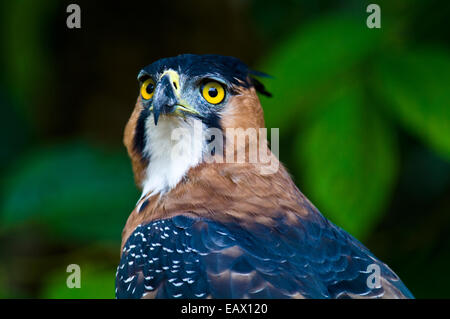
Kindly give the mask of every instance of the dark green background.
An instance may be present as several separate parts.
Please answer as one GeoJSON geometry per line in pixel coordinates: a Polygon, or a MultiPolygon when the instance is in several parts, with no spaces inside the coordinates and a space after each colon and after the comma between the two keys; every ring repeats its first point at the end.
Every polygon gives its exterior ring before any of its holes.
{"type": "Polygon", "coordinates": [[[267,126],[280,128],[280,156],[300,188],[327,217],[359,239],[396,271],[415,296],[421,298],[450,297],[450,96],[449,1],[376,1],[381,7],[381,29],[367,29],[366,24],[368,1],[178,1],[144,2],[80,1],[82,29],[69,30],[66,26],[68,1],[9,0],[0,3],[0,106],[0,172],[0,297],[79,298],[90,297],[109,298],[114,296],[114,282],[122,228],[139,195],[133,181],[131,166],[122,143],[123,128],[133,108],[138,92],[136,76],[140,68],[160,58],[185,53],[214,53],[239,57],[252,67],[275,76],[263,81],[274,98],[261,97],[267,126]],[[81,265],[81,289],[68,289],[66,267],[73,263],[81,265]]]}

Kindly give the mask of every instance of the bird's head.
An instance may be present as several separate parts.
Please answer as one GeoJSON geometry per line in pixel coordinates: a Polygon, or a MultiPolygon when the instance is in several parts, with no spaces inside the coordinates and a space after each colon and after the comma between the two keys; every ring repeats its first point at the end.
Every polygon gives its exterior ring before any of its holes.
{"type": "Polygon", "coordinates": [[[158,190],[173,187],[187,169],[199,163],[204,150],[205,140],[190,141],[194,146],[197,141],[199,152],[191,151],[187,158],[171,159],[172,147],[178,142],[173,140],[172,131],[177,128],[193,129],[196,123],[202,130],[215,129],[224,130],[228,128],[257,128],[264,127],[263,113],[256,92],[271,96],[254,76],[264,76],[264,74],[250,70],[245,64],[236,58],[216,55],[201,55],[185,54],[159,60],[143,68],[138,75],[140,91],[136,106],[125,130],[124,141],[132,161],[137,184],[145,188],[145,183],[150,184],[149,189],[158,190]]]}

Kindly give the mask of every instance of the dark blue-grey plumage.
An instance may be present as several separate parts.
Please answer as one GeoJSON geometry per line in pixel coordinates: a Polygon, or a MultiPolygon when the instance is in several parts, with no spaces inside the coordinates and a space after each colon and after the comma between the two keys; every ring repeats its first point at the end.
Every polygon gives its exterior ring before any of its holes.
{"type": "Polygon", "coordinates": [[[255,77],[269,77],[265,73],[253,70],[240,60],[234,57],[210,54],[201,55],[189,54],[182,54],[180,55],[161,59],[143,68],[138,76],[138,80],[141,82],[155,74],[159,74],[165,70],[172,69],[185,76],[192,78],[199,78],[199,79],[218,76],[235,86],[248,88],[253,85],[257,91],[267,96],[271,96],[262,83],[258,81],[255,77]]]}
{"type": "Polygon", "coordinates": [[[383,263],[377,259],[357,240],[319,215],[306,219],[297,217],[299,222],[295,227],[284,214],[279,214],[275,225],[271,227],[256,223],[249,229],[233,222],[224,224],[207,219],[178,216],[169,219],[154,221],[146,225],[140,225],[128,239],[124,247],[116,278],[116,298],[140,298],[150,293],[157,298],[285,298],[297,297],[316,298],[381,297],[386,293],[395,296],[413,297],[395,274],[383,263]],[[380,288],[368,288],[367,279],[370,274],[367,269],[370,264],[377,264],[381,270],[382,284],[380,288]]]}

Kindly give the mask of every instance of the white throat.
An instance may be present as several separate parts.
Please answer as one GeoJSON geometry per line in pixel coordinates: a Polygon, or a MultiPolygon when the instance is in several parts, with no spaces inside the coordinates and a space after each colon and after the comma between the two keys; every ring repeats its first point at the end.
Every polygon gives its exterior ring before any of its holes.
{"type": "Polygon", "coordinates": [[[146,125],[146,141],[144,151],[144,155],[149,158],[149,164],[146,170],[146,176],[142,184],[143,190],[142,196],[149,194],[165,193],[177,185],[187,173],[189,169],[199,164],[202,160],[203,154],[206,144],[202,134],[205,125],[199,120],[191,118],[183,118],[176,116],[161,116],[156,126],[154,122],[153,116],[149,116],[146,125]]]}

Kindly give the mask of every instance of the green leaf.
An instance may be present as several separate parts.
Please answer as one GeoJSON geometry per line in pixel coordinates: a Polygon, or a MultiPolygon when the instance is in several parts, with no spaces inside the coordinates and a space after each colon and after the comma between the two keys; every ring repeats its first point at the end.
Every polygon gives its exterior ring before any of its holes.
{"type": "Polygon", "coordinates": [[[66,282],[71,273],[66,272],[66,268],[54,273],[45,279],[43,291],[41,291],[40,298],[51,299],[110,299],[115,298],[115,269],[106,269],[87,263],[82,263],[79,265],[81,270],[80,277],[80,288],[69,288],[66,282]]]}
{"type": "Polygon", "coordinates": [[[269,99],[263,98],[262,103],[264,109],[267,126],[282,128],[284,132],[290,127],[296,125],[296,122],[315,101],[320,99],[340,81],[342,76],[348,73],[370,53],[374,51],[379,45],[379,38],[380,32],[366,28],[363,21],[340,15],[323,17],[310,24],[299,29],[279,47],[262,64],[261,70],[273,76],[273,80],[268,79],[264,81],[269,92],[273,93],[273,98],[269,99]]]}
{"type": "Polygon", "coordinates": [[[363,239],[381,218],[396,172],[396,164],[395,139],[389,127],[383,121],[371,106],[364,103],[360,91],[353,87],[341,87],[323,101],[322,110],[299,137],[297,141],[297,148],[301,165],[305,188],[304,192],[326,217],[359,239],[363,239]]]}
{"type": "Polygon", "coordinates": [[[26,222],[32,221],[43,225],[60,235],[80,240],[104,240],[118,242],[127,217],[131,211],[138,197],[138,193],[134,185],[130,162],[124,152],[117,152],[105,151],[78,143],[41,149],[26,155],[11,172],[4,185],[4,199],[1,218],[1,228],[8,228],[26,222]]]}
{"type": "Polygon", "coordinates": [[[450,55],[444,51],[424,51],[410,52],[400,55],[385,57],[379,63],[373,83],[378,91],[387,101],[386,107],[404,127],[444,157],[450,160],[450,55]]]}

